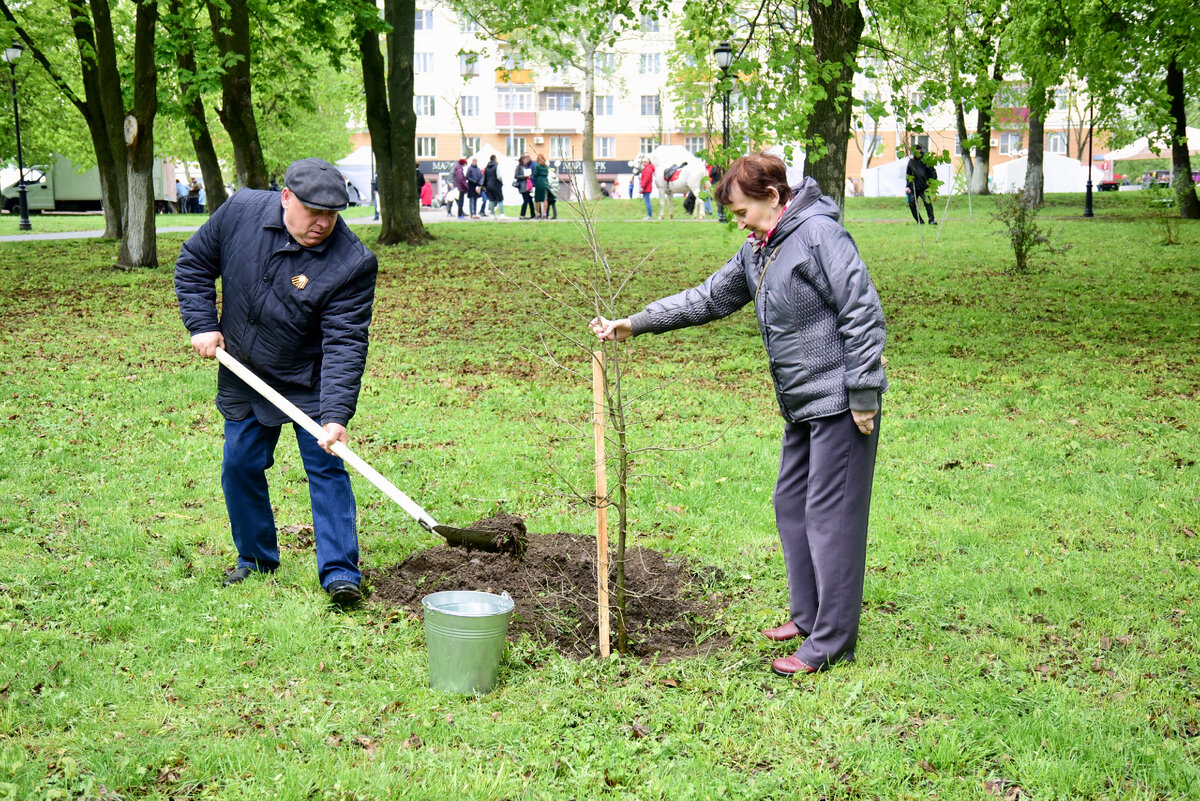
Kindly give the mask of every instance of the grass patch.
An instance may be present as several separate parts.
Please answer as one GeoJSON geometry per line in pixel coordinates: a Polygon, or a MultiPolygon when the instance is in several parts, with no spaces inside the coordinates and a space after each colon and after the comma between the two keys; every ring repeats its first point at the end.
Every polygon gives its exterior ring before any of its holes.
{"type": "MultiPolygon", "coordinates": [[[[420,623],[374,604],[345,615],[332,610],[317,585],[312,546],[284,538],[281,571],[223,591],[218,579],[235,560],[219,484],[221,437],[213,366],[192,357],[175,306],[169,270],[113,271],[114,243],[71,241],[0,244],[0,425],[8,450],[0,478],[0,798],[218,798],[225,799],[524,798],[979,798],[1020,788],[1032,798],[1189,798],[1200,792],[1200,695],[1195,602],[1200,581],[1200,474],[1197,225],[1181,224],[1182,247],[1156,247],[1149,222],[1098,202],[1097,221],[1074,220],[1075,195],[1054,227],[1075,248],[1018,277],[1005,272],[1012,256],[989,214],[949,219],[937,246],[915,226],[880,224],[883,201],[850,202],[848,222],[884,300],[892,387],[885,397],[858,662],[809,680],[783,681],[768,674],[769,659],[787,652],[755,635],[781,619],[787,596],[770,503],[781,430],[753,317],[744,311],[706,328],[632,342],[627,379],[635,393],[675,382],[644,399],[633,432],[637,445],[697,445],[728,427],[723,439],[701,450],[664,451],[642,461],[632,500],[636,543],[720,569],[718,625],[733,643],[717,655],[663,665],[569,660],[528,639],[511,643],[496,693],[474,700],[429,691],[420,623]]],[[[590,389],[532,357],[540,330],[527,308],[535,298],[496,276],[487,261],[560,292],[586,268],[586,252],[572,226],[441,224],[428,248],[384,248],[369,364],[351,436],[357,451],[444,522],[465,524],[503,505],[539,532],[591,532],[589,513],[545,492],[550,464],[587,485],[591,448],[552,450],[537,430],[590,412],[590,389]]],[[[598,231],[618,262],[632,266],[657,247],[628,288],[629,309],[702,279],[735,249],[742,236],[714,225],[618,223],[638,201],[610,201],[598,231]]],[[[380,569],[438,541],[356,477],[364,564],[380,569]]],[[[271,478],[279,526],[310,522],[307,490],[295,442],[283,436],[271,478]]],[[[160,262],[172,264],[185,234],[160,236],[160,262]]],[[[586,367],[565,343],[551,343],[557,355],[586,367]]]]}

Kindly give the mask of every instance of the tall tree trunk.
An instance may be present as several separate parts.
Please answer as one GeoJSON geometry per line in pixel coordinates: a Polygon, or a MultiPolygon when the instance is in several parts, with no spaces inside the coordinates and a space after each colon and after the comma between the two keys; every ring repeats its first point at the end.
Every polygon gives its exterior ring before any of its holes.
{"type": "MultiPolygon", "coordinates": [[[[414,92],[414,77],[413,68],[415,37],[415,0],[384,0],[384,17],[393,29],[388,35],[388,69],[387,88],[391,137],[392,164],[389,174],[381,173],[381,185],[385,177],[392,183],[396,198],[393,208],[395,216],[394,222],[397,240],[413,244],[421,244],[431,239],[420,219],[415,178],[415,158],[416,114],[413,106],[414,92]]],[[[380,239],[380,244],[393,244],[380,239]]]]}
{"type": "Polygon", "coordinates": [[[219,117],[229,135],[234,151],[238,188],[267,189],[268,178],[258,133],[252,97],[251,64],[251,41],[247,0],[206,0],[212,31],[225,68],[221,78],[222,88],[222,105],[218,110],[219,117]],[[229,10],[228,18],[223,17],[221,5],[225,5],[229,10]]]}
{"type": "Polygon", "coordinates": [[[823,97],[815,105],[805,133],[806,141],[810,143],[804,171],[816,180],[824,193],[836,201],[841,209],[844,205],[847,151],[851,124],[851,93],[855,59],[864,25],[864,19],[857,0],[810,0],[808,9],[812,24],[814,53],[823,78],[818,85],[824,90],[823,97]],[[825,154],[814,159],[812,145],[820,142],[825,148],[825,154]]]}
{"type": "Polygon", "coordinates": [[[153,127],[157,109],[157,69],[155,59],[155,35],[158,17],[157,0],[141,0],[137,6],[135,28],[134,104],[132,113],[125,118],[124,129],[127,154],[129,192],[126,221],[117,260],[118,266],[127,267],[158,267],[155,225],[155,200],[153,182],[155,159],[153,143],[153,127]]]}
{"type": "Polygon", "coordinates": [[[582,186],[577,188],[584,199],[591,200],[601,197],[600,185],[595,171],[594,152],[595,110],[595,56],[596,48],[594,44],[588,42],[584,75],[584,99],[583,103],[584,125],[581,157],[583,163],[582,186]]]}
{"type": "MultiPolygon", "coordinates": [[[[89,129],[101,184],[101,194],[105,225],[103,238],[118,239],[122,236],[123,226],[122,209],[125,207],[117,174],[118,164],[114,161],[113,150],[110,145],[101,102],[101,92],[95,42],[91,20],[86,8],[80,4],[70,3],[68,7],[80,56],[81,75],[86,103],[81,109],[89,129]]],[[[124,173],[123,161],[119,166],[124,173]]]]}
{"type": "Polygon", "coordinates": [[[1003,72],[998,54],[986,96],[979,97],[977,91],[977,133],[981,140],[981,145],[976,155],[975,169],[971,177],[971,193],[978,195],[990,195],[989,180],[991,149],[990,143],[992,127],[995,87],[1000,85],[1003,78],[1003,72]]]}
{"type": "MultiPolygon", "coordinates": [[[[1035,103],[1031,106],[1029,121],[1029,143],[1027,151],[1027,167],[1024,190],[1028,198],[1033,202],[1040,205],[1044,202],[1044,153],[1045,121],[1049,106],[1045,101],[1045,93],[1042,89],[1040,102],[1035,102],[1039,99],[1034,97],[1035,103]]],[[[1036,96],[1040,87],[1035,86],[1034,92],[1036,96]]]]}
{"type": "MultiPolygon", "coordinates": [[[[377,242],[385,246],[402,241],[397,226],[397,188],[391,179],[393,162],[391,127],[388,107],[386,66],[380,48],[378,31],[368,28],[360,34],[359,41],[364,88],[366,118],[371,138],[376,174],[372,179],[377,185],[381,223],[377,242]],[[378,176],[383,176],[385,180],[378,180],[378,176]]],[[[374,13],[375,7],[372,0],[362,0],[374,13]]]]}
{"type": "Polygon", "coordinates": [[[975,168],[975,163],[971,153],[972,148],[968,147],[966,143],[969,136],[966,126],[964,105],[963,100],[959,99],[954,101],[956,126],[962,153],[961,160],[967,185],[967,192],[973,194],[972,185],[975,168]]]}
{"type": "Polygon", "coordinates": [[[180,0],[170,0],[169,9],[172,21],[171,32],[177,42],[176,56],[179,78],[180,100],[186,114],[185,121],[201,171],[206,192],[205,211],[210,214],[216,211],[226,198],[225,186],[218,159],[209,129],[206,114],[200,93],[191,81],[197,70],[194,50],[192,44],[192,31],[185,28],[182,20],[180,0]]]}
{"type": "Polygon", "coordinates": [[[1171,139],[1172,163],[1175,191],[1181,219],[1200,219],[1200,203],[1192,176],[1186,129],[1186,104],[1184,72],[1178,64],[1176,56],[1172,56],[1166,75],[1166,88],[1169,96],[1170,112],[1173,122],[1173,135],[1171,139]]]}
{"type": "MultiPolygon", "coordinates": [[[[124,122],[125,114],[120,75],[117,66],[116,49],[108,0],[90,0],[94,27],[99,99],[113,165],[113,177],[117,186],[115,216],[121,220],[119,235],[123,236],[127,216],[128,178],[124,140],[124,122]]],[[[106,229],[108,226],[108,216],[106,212],[106,229]]]]}

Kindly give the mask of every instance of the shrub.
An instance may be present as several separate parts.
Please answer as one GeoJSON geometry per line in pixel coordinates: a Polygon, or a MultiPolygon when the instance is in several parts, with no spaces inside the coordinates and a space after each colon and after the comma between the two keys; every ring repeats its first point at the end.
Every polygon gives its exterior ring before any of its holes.
{"type": "Polygon", "coordinates": [[[1044,248],[1052,253],[1061,253],[1071,248],[1069,244],[1056,246],[1051,241],[1050,232],[1039,225],[1037,218],[1043,205],[1035,201],[1029,194],[1019,188],[997,197],[996,203],[997,209],[993,216],[1005,226],[1015,258],[1015,272],[1026,272],[1029,267],[1030,256],[1039,248],[1044,248]]]}

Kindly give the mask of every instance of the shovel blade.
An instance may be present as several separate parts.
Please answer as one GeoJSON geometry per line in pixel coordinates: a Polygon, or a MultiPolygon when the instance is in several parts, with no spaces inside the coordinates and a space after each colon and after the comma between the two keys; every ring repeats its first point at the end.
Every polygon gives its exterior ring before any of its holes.
{"type": "Polygon", "coordinates": [[[510,531],[498,532],[460,528],[444,525],[436,525],[431,528],[433,532],[443,537],[450,545],[476,549],[496,553],[509,553],[519,557],[524,553],[527,542],[523,535],[510,531]]]}

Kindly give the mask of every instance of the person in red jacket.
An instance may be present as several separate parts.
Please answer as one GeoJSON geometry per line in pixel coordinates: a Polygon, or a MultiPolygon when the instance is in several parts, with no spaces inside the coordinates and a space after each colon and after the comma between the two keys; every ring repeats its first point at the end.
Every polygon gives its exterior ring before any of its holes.
{"type": "Polygon", "coordinates": [[[640,174],[640,187],[642,195],[646,208],[646,220],[650,220],[653,217],[650,197],[654,187],[653,179],[654,167],[653,163],[647,161],[643,167],[640,174]]]}

